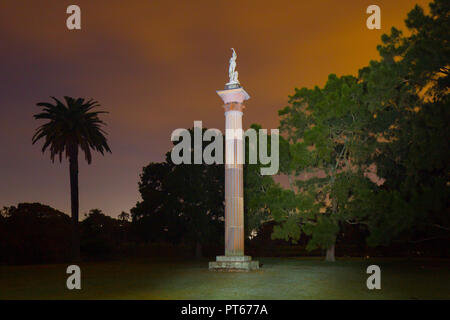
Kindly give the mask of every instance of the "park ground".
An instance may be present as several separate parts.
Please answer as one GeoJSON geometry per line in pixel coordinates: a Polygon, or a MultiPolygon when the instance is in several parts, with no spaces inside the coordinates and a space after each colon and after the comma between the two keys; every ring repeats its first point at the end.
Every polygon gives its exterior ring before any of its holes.
{"type": "Polygon", "coordinates": [[[184,261],[155,261],[147,260],[90,262],[80,263],[82,275],[82,289],[69,291],[66,287],[66,264],[15,266],[0,266],[0,299],[450,299],[450,261],[425,259],[420,260],[390,259],[341,259],[333,263],[311,258],[261,258],[262,267],[259,271],[247,273],[210,272],[207,268],[208,260],[184,261]],[[381,290],[368,290],[366,286],[367,277],[366,268],[373,263],[381,267],[381,290]]]}

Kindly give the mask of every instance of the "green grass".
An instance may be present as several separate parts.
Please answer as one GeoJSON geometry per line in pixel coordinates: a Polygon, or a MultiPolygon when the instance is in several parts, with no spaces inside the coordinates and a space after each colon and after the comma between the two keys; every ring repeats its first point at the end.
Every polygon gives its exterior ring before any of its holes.
{"type": "Polygon", "coordinates": [[[260,271],[248,273],[234,273],[210,272],[207,268],[207,260],[195,261],[162,262],[154,261],[124,261],[85,263],[80,264],[82,272],[82,290],[68,291],[65,286],[67,276],[65,272],[67,265],[60,264],[23,266],[0,266],[0,299],[437,299],[450,299],[450,260],[416,260],[412,261],[387,259],[376,260],[354,259],[339,260],[334,263],[327,263],[317,259],[295,258],[264,258],[259,260],[263,265],[260,271]],[[371,264],[378,264],[381,268],[381,290],[367,290],[366,285],[366,267],[371,264]]]}

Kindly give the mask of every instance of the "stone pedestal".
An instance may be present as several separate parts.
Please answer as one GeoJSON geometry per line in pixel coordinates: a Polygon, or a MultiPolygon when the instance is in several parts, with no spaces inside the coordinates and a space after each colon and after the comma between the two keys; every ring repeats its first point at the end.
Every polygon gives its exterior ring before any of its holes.
{"type": "Polygon", "coordinates": [[[250,271],[259,269],[259,261],[252,261],[252,258],[249,256],[224,256],[217,256],[215,261],[209,262],[209,269],[215,271],[224,271],[228,272],[237,271],[250,271]]]}
{"type": "Polygon", "coordinates": [[[236,271],[248,271],[260,268],[258,261],[252,261],[250,256],[244,256],[244,229],[243,168],[244,160],[242,118],[244,106],[242,103],[250,98],[246,91],[241,87],[232,87],[226,86],[225,90],[216,91],[222,99],[224,103],[226,125],[225,126],[225,235],[225,256],[218,256],[216,261],[209,263],[209,270],[236,271]]]}

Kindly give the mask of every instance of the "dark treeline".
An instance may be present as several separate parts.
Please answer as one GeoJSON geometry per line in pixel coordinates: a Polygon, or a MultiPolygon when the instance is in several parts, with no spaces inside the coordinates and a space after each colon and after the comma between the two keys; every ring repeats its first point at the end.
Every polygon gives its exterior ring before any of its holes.
{"type": "MultiPolygon", "coordinates": [[[[183,218],[170,222],[171,226],[177,225],[177,229],[169,231],[167,222],[162,221],[158,218],[148,218],[145,222],[140,219],[131,222],[129,213],[122,212],[116,219],[106,215],[96,208],[88,212],[80,223],[81,252],[83,260],[134,258],[161,258],[189,259],[199,255],[198,243],[202,244],[203,256],[212,257],[223,252],[223,227],[218,226],[214,235],[201,240],[192,237],[192,231],[187,231],[189,224],[183,218]]],[[[71,253],[71,221],[68,215],[49,206],[38,203],[21,203],[16,206],[4,207],[0,215],[0,264],[24,264],[69,262],[71,253]]],[[[384,246],[371,247],[366,244],[366,233],[356,226],[349,225],[338,235],[336,255],[360,257],[372,256],[435,257],[449,257],[448,247],[450,243],[449,239],[441,239],[414,243],[400,242],[384,246]]],[[[283,240],[271,240],[274,222],[266,222],[261,225],[256,236],[246,240],[246,253],[257,256],[318,256],[324,253],[320,250],[307,251],[307,244],[310,238],[303,234],[296,245],[283,240]]]]}
{"type": "MultiPolygon", "coordinates": [[[[16,206],[4,207],[0,213],[0,263],[13,264],[43,263],[64,262],[69,261],[71,256],[71,220],[68,215],[49,206],[38,203],[20,203],[16,206]]],[[[117,219],[107,216],[97,209],[88,212],[80,223],[80,230],[82,235],[81,248],[85,257],[106,257],[115,253],[121,245],[126,242],[129,236],[129,223],[126,214],[121,214],[117,219]]]]}

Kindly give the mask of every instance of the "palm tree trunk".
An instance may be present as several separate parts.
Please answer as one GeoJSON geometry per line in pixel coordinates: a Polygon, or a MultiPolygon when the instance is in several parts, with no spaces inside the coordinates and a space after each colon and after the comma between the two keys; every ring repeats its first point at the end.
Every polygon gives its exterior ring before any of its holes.
{"type": "Polygon", "coordinates": [[[71,257],[73,262],[77,262],[80,261],[80,249],[79,226],[79,205],[78,182],[78,146],[70,146],[69,154],[70,172],[70,180],[71,202],[71,216],[72,240],[71,257]]]}

